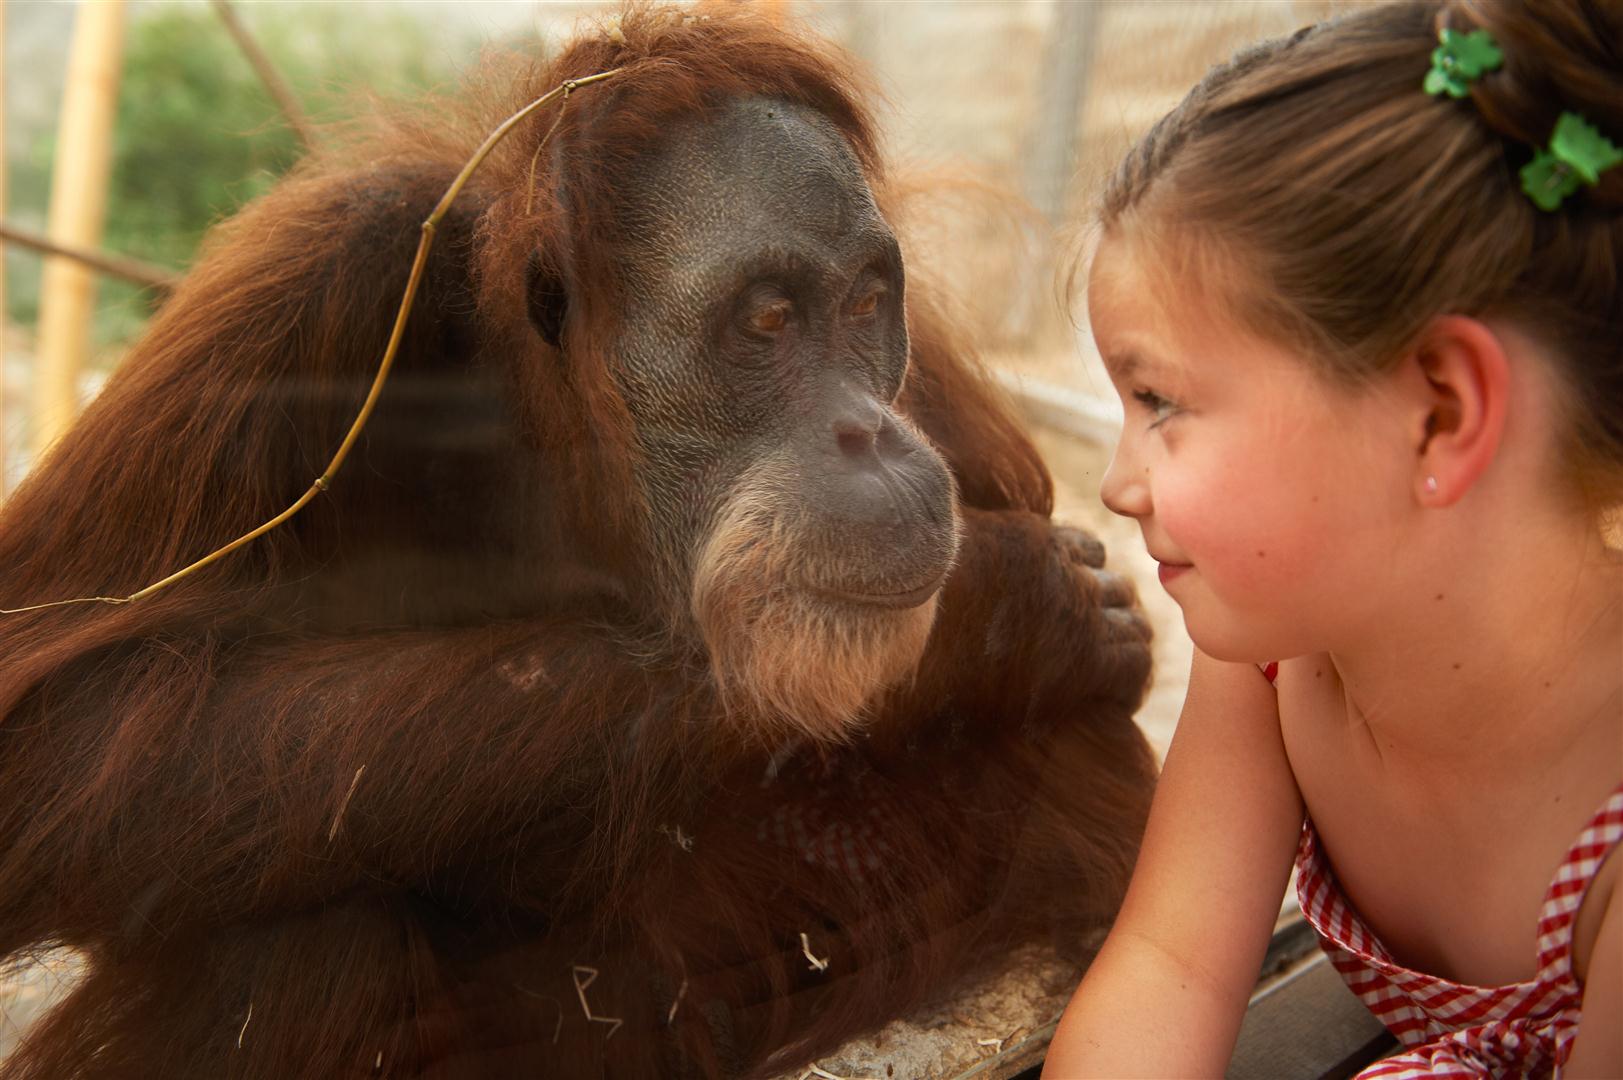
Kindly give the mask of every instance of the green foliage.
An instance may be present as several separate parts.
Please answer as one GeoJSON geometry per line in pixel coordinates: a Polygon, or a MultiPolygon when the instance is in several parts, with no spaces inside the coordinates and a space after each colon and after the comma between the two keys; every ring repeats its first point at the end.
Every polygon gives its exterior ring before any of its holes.
{"type": "MultiPolygon", "coordinates": [[[[150,6],[128,29],[116,126],[104,248],[181,270],[190,264],[207,229],[265,190],[297,160],[302,148],[270,95],[211,7],[199,4],[150,6]]],[[[477,45],[469,36],[459,40],[415,19],[409,10],[361,4],[238,5],[239,13],[310,115],[318,121],[340,119],[364,105],[364,96],[396,98],[451,79],[455,66],[469,58],[477,45]]],[[[147,301],[135,286],[103,277],[96,328],[98,341],[123,342],[138,333],[148,313],[147,301]]],[[[44,199],[50,168],[50,139],[18,169],[12,213],[21,220],[44,219],[43,203],[32,214],[25,200],[44,199]]],[[[24,280],[15,291],[12,316],[26,323],[34,319],[38,287],[24,280]]]]}

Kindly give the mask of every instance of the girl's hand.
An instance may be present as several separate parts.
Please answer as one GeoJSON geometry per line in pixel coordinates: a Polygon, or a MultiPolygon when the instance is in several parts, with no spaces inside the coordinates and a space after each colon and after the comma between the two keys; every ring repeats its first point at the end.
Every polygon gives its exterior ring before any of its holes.
{"type": "Polygon", "coordinates": [[[1196,650],[1188,695],[1153,804],[1144,843],[1122,911],[1110,936],[1067,1009],[1049,1052],[1043,1076],[1049,1080],[1089,1076],[1220,1076],[1226,1067],[1275,922],[1301,828],[1303,808],[1281,739],[1275,692],[1254,665],[1217,662],[1196,650]]]}

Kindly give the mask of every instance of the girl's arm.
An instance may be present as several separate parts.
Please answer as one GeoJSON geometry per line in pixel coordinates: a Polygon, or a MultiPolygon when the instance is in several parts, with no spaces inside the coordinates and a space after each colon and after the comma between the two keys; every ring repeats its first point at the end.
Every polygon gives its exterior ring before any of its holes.
{"type": "Polygon", "coordinates": [[[1562,1074],[1568,1077],[1623,1077],[1623,1028],[1617,1021],[1623,1013],[1623,883],[1613,889],[1588,963],[1582,1005],[1582,1015],[1571,1055],[1562,1074]]]}
{"type": "Polygon", "coordinates": [[[1116,924],[1065,1013],[1048,1054],[1045,1080],[1090,1076],[1147,1077],[1221,1076],[1230,1055],[1275,922],[1302,823],[1302,803],[1282,745],[1275,692],[1254,665],[1217,662],[1196,650],[1188,694],[1155,798],[1134,876],[1116,924]]]}

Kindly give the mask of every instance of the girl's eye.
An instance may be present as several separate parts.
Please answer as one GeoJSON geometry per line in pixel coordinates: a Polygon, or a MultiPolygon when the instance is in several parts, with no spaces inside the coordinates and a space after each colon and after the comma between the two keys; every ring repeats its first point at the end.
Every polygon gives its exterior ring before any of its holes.
{"type": "Polygon", "coordinates": [[[1145,408],[1153,418],[1150,427],[1156,427],[1174,415],[1178,410],[1175,403],[1150,390],[1137,390],[1132,393],[1132,398],[1145,408]]]}
{"type": "Polygon", "coordinates": [[[865,317],[873,314],[877,309],[879,302],[884,290],[876,288],[870,291],[855,303],[850,310],[851,315],[858,317],[865,317]]]}
{"type": "Polygon", "coordinates": [[[749,316],[749,323],[755,331],[765,334],[775,334],[784,330],[788,323],[790,310],[789,301],[777,301],[759,308],[749,316]]]}

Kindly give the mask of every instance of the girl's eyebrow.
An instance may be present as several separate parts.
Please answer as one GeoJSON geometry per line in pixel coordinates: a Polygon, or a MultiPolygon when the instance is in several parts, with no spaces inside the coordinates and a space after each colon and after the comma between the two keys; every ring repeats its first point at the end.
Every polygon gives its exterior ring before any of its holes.
{"type": "Polygon", "coordinates": [[[1120,380],[1129,378],[1144,362],[1139,352],[1132,348],[1116,349],[1102,355],[1102,360],[1108,372],[1115,378],[1120,380]]]}

